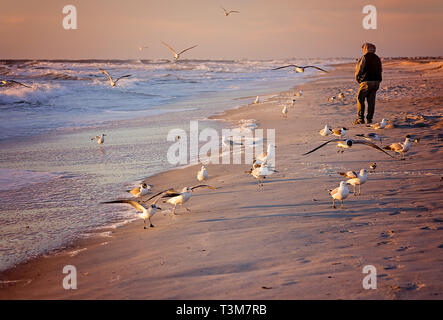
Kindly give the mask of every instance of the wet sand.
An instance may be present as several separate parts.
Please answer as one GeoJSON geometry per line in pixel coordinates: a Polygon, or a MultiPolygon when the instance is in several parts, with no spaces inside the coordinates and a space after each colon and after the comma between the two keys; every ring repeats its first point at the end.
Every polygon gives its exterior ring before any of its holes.
{"type": "MultiPolygon", "coordinates": [[[[198,189],[187,204],[191,212],[178,208],[177,216],[158,214],[151,219],[155,227],[144,231],[142,219],[108,232],[108,236],[82,240],[70,248],[48,256],[34,259],[0,274],[0,299],[428,299],[443,299],[442,267],[443,263],[442,136],[443,120],[442,95],[443,61],[392,60],[384,62],[384,79],[378,93],[374,120],[390,119],[390,127],[376,132],[382,135],[384,145],[403,140],[407,134],[420,138],[419,143],[413,143],[403,162],[370,148],[357,145],[342,154],[331,144],[307,156],[300,155],[327,140],[318,133],[326,123],[333,127],[346,127],[350,129],[346,137],[374,131],[364,125],[351,125],[356,116],[355,97],[358,87],[353,78],[353,65],[341,65],[327,75],[318,75],[313,81],[274,96],[264,103],[252,104],[215,116],[234,128],[240,119],[256,119],[260,129],[276,129],[276,167],[279,172],[266,179],[263,187],[259,188],[255,179],[244,173],[251,165],[208,165],[209,183],[218,190],[198,189]],[[362,187],[362,196],[350,196],[345,201],[345,209],[334,209],[327,190],[337,187],[342,178],[335,172],[368,168],[373,161],[378,166],[362,187]],[[78,273],[78,290],[63,290],[64,265],[75,265],[78,273]],[[377,271],[377,290],[365,290],[362,286],[364,265],[374,265],[377,271]],[[299,89],[304,93],[289,110],[288,119],[283,119],[280,104],[288,102],[299,89]],[[343,91],[345,98],[330,103],[327,99],[343,91]]],[[[178,189],[198,184],[196,177],[198,165],[149,177],[146,181],[158,191],[171,187],[178,189]]]]}

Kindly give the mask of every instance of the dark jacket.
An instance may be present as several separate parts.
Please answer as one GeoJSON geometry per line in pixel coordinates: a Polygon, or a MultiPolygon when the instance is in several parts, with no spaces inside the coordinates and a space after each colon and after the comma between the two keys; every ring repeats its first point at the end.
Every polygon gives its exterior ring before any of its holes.
{"type": "Polygon", "coordinates": [[[376,54],[372,52],[368,52],[363,56],[361,58],[358,62],[355,75],[358,83],[369,81],[382,81],[382,64],[380,58],[376,54]]]}

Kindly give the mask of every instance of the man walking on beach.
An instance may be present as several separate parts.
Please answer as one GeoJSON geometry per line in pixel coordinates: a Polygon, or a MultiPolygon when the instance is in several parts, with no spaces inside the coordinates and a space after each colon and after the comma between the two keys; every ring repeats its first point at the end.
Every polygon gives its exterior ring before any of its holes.
{"type": "Polygon", "coordinates": [[[380,58],[375,53],[376,49],[375,45],[368,43],[363,43],[362,49],[364,54],[357,63],[355,75],[357,81],[360,85],[357,97],[358,109],[358,119],[354,121],[354,124],[364,124],[365,100],[366,99],[368,104],[367,123],[372,123],[375,107],[376,93],[382,80],[382,66],[380,58]]]}

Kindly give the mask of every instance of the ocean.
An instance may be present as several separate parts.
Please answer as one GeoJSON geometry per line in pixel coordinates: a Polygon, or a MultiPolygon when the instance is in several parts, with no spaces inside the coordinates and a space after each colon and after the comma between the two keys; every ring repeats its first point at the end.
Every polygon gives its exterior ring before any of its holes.
{"type": "Polygon", "coordinates": [[[315,64],[328,69],[328,65],[351,61],[344,59],[306,59],[255,61],[247,60],[185,60],[174,62],[167,60],[24,60],[0,60],[0,79],[12,79],[33,87],[27,88],[20,86],[0,87],[0,272],[31,258],[65,247],[77,239],[98,234],[103,227],[117,227],[136,218],[134,210],[115,206],[104,206],[99,202],[128,196],[125,190],[136,186],[143,179],[174,167],[167,161],[166,154],[170,143],[165,140],[170,129],[179,128],[189,131],[189,121],[198,119],[201,130],[207,127],[222,129],[223,123],[208,120],[208,116],[253,102],[256,95],[265,96],[274,92],[287,90],[303,82],[318,71],[309,68],[304,74],[296,74],[291,68],[275,71],[270,69],[287,64],[315,64]],[[113,88],[98,68],[104,68],[115,78],[128,74],[132,76],[121,80],[113,88]],[[99,146],[91,138],[102,133],[106,134],[105,143],[99,146]]]}

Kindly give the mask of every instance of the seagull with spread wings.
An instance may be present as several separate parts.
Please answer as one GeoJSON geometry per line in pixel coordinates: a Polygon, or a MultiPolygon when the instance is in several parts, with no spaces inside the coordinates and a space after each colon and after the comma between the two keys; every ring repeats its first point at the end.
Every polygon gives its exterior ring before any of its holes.
{"type": "Polygon", "coordinates": [[[143,219],[144,221],[144,229],[148,229],[146,227],[146,219],[148,219],[150,224],[151,229],[154,226],[151,221],[151,217],[153,217],[157,211],[158,210],[162,210],[161,208],[157,206],[157,202],[161,199],[161,194],[157,194],[158,198],[154,200],[154,202],[148,207],[147,208],[138,202],[133,200],[118,200],[106,202],[102,202],[105,204],[123,203],[128,204],[132,206],[139,212],[140,212],[139,217],[143,219]]]}
{"type": "Polygon", "coordinates": [[[118,81],[123,78],[129,77],[132,75],[125,75],[120,77],[115,80],[113,80],[113,79],[109,73],[105,70],[101,68],[99,68],[103,74],[104,73],[107,76],[110,82],[110,85],[113,87],[115,87],[118,81]]]}
{"type": "MultiPolygon", "coordinates": [[[[191,192],[197,188],[206,187],[212,190],[216,190],[216,188],[209,185],[201,184],[203,185],[198,185],[191,187],[187,187],[183,188],[181,192],[177,192],[176,190],[172,189],[170,189],[160,192],[157,194],[148,199],[148,201],[157,196],[161,195],[162,198],[170,198],[169,200],[163,201],[173,205],[174,205],[172,214],[173,213],[175,216],[175,213],[177,205],[182,205],[188,201],[191,197],[191,192]]],[[[190,209],[183,207],[189,212],[190,212],[190,209]]]]}
{"type": "Polygon", "coordinates": [[[359,144],[368,146],[382,152],[386,154],[392,158],[394,158],[394,157],[373,143],[368,141],[363,140],[359,140],[345,139],[347,140],[341,139],[333,139],[324,143],[319,146],[308,152],[303,154],[303,155],[307,155],[319,149],[332,142],[336,142],[337,143],[337,147],[341,148],[342,150],[350,148],[354,145],[359,144]]]}
{"type": "Polygon", "coordinates": [[[195,45],[191,47],[185,49],[178,53],[174,50],[171,46],[164,42],[161,43],[166,46],[174,55],[174,59],[177,60],[180,58],[180,55],[187,51],[192,49],[198,46],[196,45],[195,45]]]}
{"type": "Polygon", "coordinates": [[[239,11],[233,10],[228,11],[223,7],[221,5],[221,7],[224,11],[224,13],[226,17],[230,15],[228,14],[235,13],[240,13],[239,11]]]}
{"type": "Polygon", "coordinates": [[[7,86],[18,85],[28,88],[32,88],[29,86],[14,80],[1,80],[0,82],[1,86],[5,86],[5,87],[7,86]]]}
{"type": "Polygon", "coordinates": [[[308,68],[313,68],[319,70],[323,72],[327,73],[329,72],[319,67],[313,65],[303,66],[299,66],[292,64],[290,65],[285,65],[287,66],[278,67],[271,70],[277,70],[290,67],[294,67],[295,69],[293,70],[297,73],[302,73],[308,68]]]}

